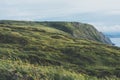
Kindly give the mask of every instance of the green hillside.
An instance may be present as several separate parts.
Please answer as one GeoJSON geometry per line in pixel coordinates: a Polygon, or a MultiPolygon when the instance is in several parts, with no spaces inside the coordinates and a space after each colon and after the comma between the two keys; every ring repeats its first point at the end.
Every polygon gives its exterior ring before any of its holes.
{"type": "Polygon", "coordinates": [[[42,25],[42,26],[46,27],[50,27],[55,29],[60,30],[69,34],[73,37],[76,38],[92,40],[108,44],[111,44],[112,46],[112,43],[109,38],[104,35],[100,32],[97,31],[93,26],[89,24],[85,24],[77,22],[32,22],[28,21],[30,22],[22,21],[18,21],[20,22],[14,21],[3,21],[5,20],[1,21],[0,22],[2,24],[14,25],[19,26],[17,25],[22,26],[20,25],[24,26],[24,25],[28,26],[32,26],[36,27],[36,26],[38,27],[42,25]]]}
{"type": "Polygon", "coordinates": [[[99,32],[92,26],[88,24],[79,23],[75,22],[39,22],[19,21],[0,21],[0,74],[0,80],[119,80],[120,78],[120,48],[110,45],[112,44],[109,40],[109,39],[99,32]]]}
{"type": "Polygon", "coordinates": [[[47,26],[55,28],[61,30],[70,34],[74,37],[76,38],[80,38],[85,39],[92,40],[104,43],[109,44],[113,45],[112,44],[112,43],[109,38],[108,38],[100,32],[97,31],[93,26],[89,24],[85,24],[77,22],[41,22],[41,24],[47,26]]]}

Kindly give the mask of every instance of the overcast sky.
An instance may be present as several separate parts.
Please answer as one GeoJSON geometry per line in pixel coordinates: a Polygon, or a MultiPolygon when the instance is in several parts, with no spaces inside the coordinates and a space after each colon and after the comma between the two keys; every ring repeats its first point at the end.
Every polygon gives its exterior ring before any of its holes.
{"type": "Polygon", "coordinates": [[[79,22],[90,23],[94,25],[98,29],[103,32],[120,32],[120,0],[0,0],[0,20],[30,20],[35,21],[33,20],[40,21],[75,21],[79,22]]]}

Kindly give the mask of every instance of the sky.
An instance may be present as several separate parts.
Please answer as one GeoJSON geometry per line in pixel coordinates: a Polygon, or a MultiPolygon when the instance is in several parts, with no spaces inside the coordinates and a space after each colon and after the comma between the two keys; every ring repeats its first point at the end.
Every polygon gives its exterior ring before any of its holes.
{"type": "Polygon", "coordinates": [[[87,23],[93,24],[99,31],[107,33],[120,33],[120,0],[0,0],[0,20],[20,20],[37,21],[73,21],[87,23]]]}

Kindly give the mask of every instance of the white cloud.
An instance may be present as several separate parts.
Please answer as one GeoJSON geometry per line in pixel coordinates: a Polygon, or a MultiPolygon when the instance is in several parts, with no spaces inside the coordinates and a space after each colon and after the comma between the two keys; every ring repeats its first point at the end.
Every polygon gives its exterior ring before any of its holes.
{"type": "MultiPolygon", "coordinates": [[[[78,17],[77,19],[79,20],[82,19],[85,21],[83,22],[88,22],[87,20],[89,17],[89,20],[95,21],[96,17],[97,19],[97,21],[102,20],[106,20],[108,19],[104,19],[104,16],[116,15],[120,15],[120,0],[0,0],[0,16],[1,14],[0,19],[10,19],[27,20],[35,20],[50,19],[56,17],[61,18],[61,20],[66,17],[67,18],[72,16],[73,17],[75,16],[74,20],[78,17]],[[98,14],[91,17],[90,15],[86,15],[87,17],[88,18],[82,17],[81,16],[83,15],[80,15],[85,13],[89,14],[93,13],[98,14]],[[101,17],[101,16],[97,17],[99,16],[97,15],[105,15],[101,17]],[[76,16],[75,14],[81,14],[76,16]],[[78,19],[79,17],[78,16],[80,16],[80,19],[78,19]]],[[[99,27],[98,29],[102,31],[108,31],[107,28],[108,26],[101,25],[103,26],[103,28],[99,27]]],[[[111,26],[109,29],[109,31],[113,30],[111,26]]],[[[101,24],[103,23],[98,23],[101,24]]],[[[118,27],[117,28],[120,30],[118,27]]],[[[70,17],[69,19],[71,19],[70,17]]]]}
{"type": "Polygon", "coordinates": [[[98,31],[106,33],[120,33],[120,24],[116,25],[115,24],[109,25],[108,24],[106,25],[105,23],[101,22],[89,22],[89,24],[92,24],[98,31]]]}
{"type": "MultiPolygon", "coordinates": [[[[86,13],[97,12],[111,14],[120,12],[120,1],[118,0],[3,0],[5,1],[1,0],[0,1],[1,3],[0,10],[3,9],[7,10],[5,11],[7,12],[11,11],[16,13],[16,14],[14,14],[14,15],[18,14],[18,13],[21,14],[25,13],[26,14],[27,12],[29,16],[29,14],[38,15],[38,12],[41,17],[41,15],[44,16],[49,17],[53,16],[53,17],[61,15],[69,15],[77,13],[86,13]],[[17,9],[18,11],[16,12],[15,10],[17,9]],[[50,15],[47,15],[48,14],[50,15]]],[[[13,15],[12,13],[7,15],[13,15]]]]}
{"type": "Polygon", "coordinates": [[[109,26],[101,25],[95,25],[96,29],[97,29],[101,32],[110,33],[120,33],[120,25],[113,25],[109,26]]]}
{"type": "Polygon", "coordinates": [[[109,11],[105,14],[108,15],[120,15],[120,10],[115,10],[111,11],[109,13],[109,11]]]}

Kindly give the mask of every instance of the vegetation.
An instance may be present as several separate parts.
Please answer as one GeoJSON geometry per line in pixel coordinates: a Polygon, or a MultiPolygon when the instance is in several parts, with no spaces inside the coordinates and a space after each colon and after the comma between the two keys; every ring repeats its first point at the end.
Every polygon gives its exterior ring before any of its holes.
{"type": "Polygon", "coordinates": [[[96,39],[95,35],[98,35],[97,31],[93,31],[92,27],[86,24],[84,24],[80,23],[78,28],[78,26],[74,27],[71,25],[76,25],[72,21],[71,23],[67,22],[35,22],[15,21],[0,21],[0,74],[0,80],[119,80],[120,78],[120,48],[108,44],[104,44],[105,42],[101,43],[102,41],[98,38],[96,39]],[[80,31],[78,34],[82,36],[78,38],[75,37],[76,31],[76,30],[80,31]],[[85,29],[89,28],[87,33],[86,33],[85,29]],[[84,27],[84,28],[80,26],[80,24],[85,26],[84,27]],[[80,30],[77,29],[79,28],[80,30]],[[91,28],[92,30],[89,29],[91,28]],[[94,36],[93,35],[94,32],[94,36]]]}

